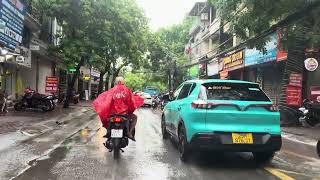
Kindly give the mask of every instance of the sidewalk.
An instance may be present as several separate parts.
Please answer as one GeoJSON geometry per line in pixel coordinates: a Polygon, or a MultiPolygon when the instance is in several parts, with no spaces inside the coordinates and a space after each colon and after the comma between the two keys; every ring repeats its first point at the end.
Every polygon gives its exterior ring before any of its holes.
{"type": "Polygon", "coordinates": [[[282,127],[282,131],[286,133],[292,134],[298,136],[302,136],[306,138],[317,140],[320,140],[320,127],[309,128],[303,127],[282,127]]]}
{"type": "Polygon", "coordinates": [[[298,148],[298,146],[303,146],[307,149],[312,148],[310,149],[315,149],[313,150],[320,158],[320,127],[309,128],[303,127],[282,127],[282,137],[296,143],[298,148]]]}
{"type": "Polygon", "coordinates": [[[0,135],[18,131],[26,127],[32,126],[33,124],[50,121],[51,122],[61,121],[61,120],[77,114],[89,109],[91,109],[91,102],[80,102],[80,103],[76,105],[72,104],[69,108],[66,109],[61,106],[63,105],[58,105],[54,111],[48,112],[43,112],[40,110],[29,110],[22,112],[18,112],[13,109],[9,109],[9,112],[4,116],[0,116],[0,135]]]}

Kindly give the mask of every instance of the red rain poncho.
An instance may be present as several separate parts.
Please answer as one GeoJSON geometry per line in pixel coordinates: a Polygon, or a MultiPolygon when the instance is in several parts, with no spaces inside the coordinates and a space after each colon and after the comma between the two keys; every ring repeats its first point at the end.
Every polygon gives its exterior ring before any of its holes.
{"type": "Polygon", "coordinates": [[[133,95],[132,91],[124,85],[120,84],[118,84],[113,88],[99,95],[98,98],[93,101],[93,106],[95,110],[98,114],[103,125],[103,127],[107,127],[108,120],[111,115],[114,114],[131,114],[138,108],[144,104],[144,99],[137,95],[133,95]]]}

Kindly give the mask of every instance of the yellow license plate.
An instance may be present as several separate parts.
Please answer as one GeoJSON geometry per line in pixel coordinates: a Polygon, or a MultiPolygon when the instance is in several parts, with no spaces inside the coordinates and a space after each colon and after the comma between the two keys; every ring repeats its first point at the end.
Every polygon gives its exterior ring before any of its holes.
{"type": "Polygon", "coordinates": [[[253,138],[252,133],[232,133],[232,136],[233,144],[253,144],[253,138]]]}

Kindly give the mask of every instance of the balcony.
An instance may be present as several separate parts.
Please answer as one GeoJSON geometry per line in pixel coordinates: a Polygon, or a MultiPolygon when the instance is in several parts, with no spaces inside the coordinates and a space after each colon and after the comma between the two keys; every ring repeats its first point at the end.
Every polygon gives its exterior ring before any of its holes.
{"type": "Polygon", "coordinates": [[[189,35],[192,36],[196,34],[200,31],[201,27],[201,23],[200,19],[196,19],[191,27],[189,31],[189,35]]]}
{"type": "Polygon", "coordinates": [[[38,10],[29,3],[27,6],[27,12],[25,18],[25,26],[27,26],[31,31],[35,32],[39,31],[41,26],[40,22],[41,16],[38,10]]]}

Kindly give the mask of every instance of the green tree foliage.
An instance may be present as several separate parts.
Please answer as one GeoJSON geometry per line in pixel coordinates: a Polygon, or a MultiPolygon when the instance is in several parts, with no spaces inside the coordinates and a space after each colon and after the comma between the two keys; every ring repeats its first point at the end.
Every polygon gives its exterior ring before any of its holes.
{"type": "Polygon", "coordinates": [[[63,56],[65,66],[76,66],[77,70],[73,79],[68,86],[68,95],[72,92],[75,80],[79,74],[80,67],[88,63],[101,70],[99,89],[101,93],[103,86],[103,77],[107,72],[106,84],[109,84],[109,77],[114,77],[118,75],[122,67],[132,64],[139,66],[142,56],[146,50],[146,40],[144,35],[148,32],[147,21],[141,8],[139,8],[134,0],[72,0],[34,0],[36,8],[41,10],[42,16],[51,17],[56,17],[62,25],[63,30],[61,42],[60,46],[54,49],[63,56]]]}
{"type": "MultiPolygon", "coordinates": [[[[302,11],[301,13],[289,18],[295,18],[295,21],[287,26],[283,27],[287,33],[287,38],[285,42],[289,47],[287,48],[294,48],[300,44],[298,43],[302,43],[307,47],[317,47],[320,43],[320,20],[318,17],[320,13],[319,5],[319,1],[293,0],[216,0],[209,0],[218,10],[220,17],[225,21],[230,21],[230,27],[231,31],[244,40],[260,34],[265,30],[282,20],[297,12],[302,11]]],[[[269,39],[258,39],[260,40],[250,44],[250,46],[255,46],[260,49],[263,49],[265,43],[269,39]]]]}
{"type": "MultiPolygon", "coordinates": [[[[150,51],[149,58],[150,63],[152,71],[159,71],[164,73],[160,77],[161,82],[165,83],[169,82],[169,89],[176,86],[183,80],[183,78],[186,74],[186,70],[184,67],[188,62],[188,58],[185,54],[185,46],[188,41],[188,36],[189,30],[192,24],[193,19],[188,17],[183,20],[183,22],[166,28],[163,28],[152,34],[149,38],[148,50],[150,51]],[[172,85],[170,84],[173,80],[175,83],[172,85]],[[171,79],[172,74],[174,78],[171,79]]],[[[158,76],[154,75],[157,80],[158,76]]]]}

